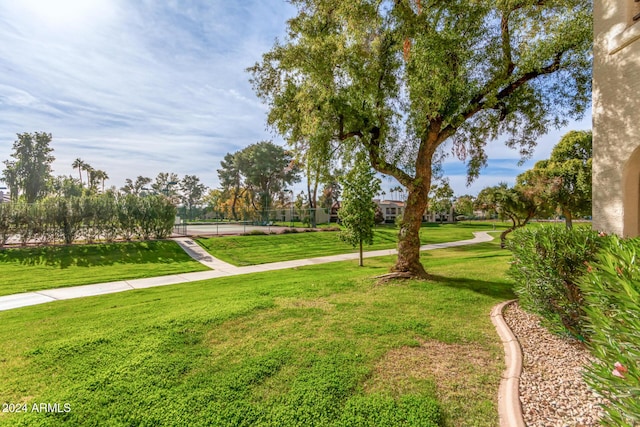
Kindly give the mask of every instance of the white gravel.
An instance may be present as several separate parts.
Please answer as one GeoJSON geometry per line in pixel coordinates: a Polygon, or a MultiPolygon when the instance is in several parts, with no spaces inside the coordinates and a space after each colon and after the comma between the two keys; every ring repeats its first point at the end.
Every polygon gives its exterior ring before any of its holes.
{"type": "Polygon", "coordinates": [[[541,326],[538,317],[525,312],[515,303],[508,306],[504,313],[504,319],[518,339],[522,348],[523,356],[523,370],[520,380],[520,399],[522,403],[524,422],[530,427],[598,426],[602,413],[601,406],[605,401],[594,393],[584,382],[581,374],[584,367],[591,363],[592,358],[586,348],[580,343],[561,338],[550,333],[541,326]]]}

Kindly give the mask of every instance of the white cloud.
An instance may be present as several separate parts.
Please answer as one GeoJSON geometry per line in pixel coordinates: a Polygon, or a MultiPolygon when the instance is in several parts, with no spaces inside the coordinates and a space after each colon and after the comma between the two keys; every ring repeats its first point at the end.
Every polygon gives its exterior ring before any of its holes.
{"type": "Polygon", "coordinates": [[[42,131],[52,132],[56,174],[72,174],[71,163],[77,156],[110,174],[110,184],[121,186],[125,178],[139,175],[154,176],[161,171],[172,171],[181,174],[198,174],[206,185],[217,185],[216,170],[224,154],[273,136],[264,131],[265,108],[251,90],[245,70],[284,33],[285,19],[291,16],[292,8],[285,3],[207,1],[137,2],[62,0],[57,2],[29,0],[19,2],[0,0],[0,105],[3,111],[0,121],[0,159],[8,159],[16,133],[42,131]]]}

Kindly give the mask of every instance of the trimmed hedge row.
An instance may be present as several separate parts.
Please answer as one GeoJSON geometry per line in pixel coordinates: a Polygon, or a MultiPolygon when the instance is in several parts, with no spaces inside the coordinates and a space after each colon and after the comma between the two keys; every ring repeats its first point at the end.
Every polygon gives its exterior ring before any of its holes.
{"type": "Polygon", "coordinates": [[[623,239],[605,236],[590,230],[580,229],[569,230],[564,227],[550,226],[516,231],[508,244],[514,258],[508,274],[517,282],[514,289],[522,307],[541,316],[548,328],[554,332],[571,336],[584,341],[596,359],[585,375],[585,379],[592,388],[610,401],[603,424],[619,426],[640,426],[640,268],[637,263],[640,252],[640,239],[623,239]]]}
{"type": "Polygon", "coordinates": [[[166,197],[159,195],[144,196],[126,195],[117,195],[107,193],[99,195],[74,197],[53,197],[31,204],[21,202],[0,204],[0,247],[4,246],[11,236],[17,236],[22,245],[26,245],[29,241],[44,244],[62,243],[69,244],[78,239],[82,239],[90,243],[98,239],[103,239],[110,242],[118,238],[130,240],[134,237],[145,240],[151,238],[165,238],[171,234],[176,216],[176,209],[166,197]]]}

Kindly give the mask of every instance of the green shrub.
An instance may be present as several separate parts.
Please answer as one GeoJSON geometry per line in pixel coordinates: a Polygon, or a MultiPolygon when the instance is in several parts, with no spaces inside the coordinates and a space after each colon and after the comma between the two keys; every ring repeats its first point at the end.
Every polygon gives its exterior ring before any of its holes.
{"type": "Polygon", "coordinates": [[[580,283],[585,300],[591,338],[589,346],[597,361],[587,370],[586,380],[590,386],[608,399],[610,403],[606,409],[605,425],[622,426],[640,426],[640,267],[637,262],[637,258],[640,253],[640,239],[621,240],[614,237],[595,263],[590,263],[589,271],[580,283]]]}
{"type": "Polygon", "coordinates": [[[568,333],[577,339],[585,339],[584,301],[577,281],[586,273],[586,263],[594,261],[599,250],[602,246],[604,240],[594,231],[583,229],[568,229],[563,226],[545,226],[540,228],[522,229],[515,231],[508,243],[508,248],[513,252],[513,260],[508,273],[515,281],[514,291],[518,297],[522,307],[542,317],[547,328],[556,333],[568,333]]]}

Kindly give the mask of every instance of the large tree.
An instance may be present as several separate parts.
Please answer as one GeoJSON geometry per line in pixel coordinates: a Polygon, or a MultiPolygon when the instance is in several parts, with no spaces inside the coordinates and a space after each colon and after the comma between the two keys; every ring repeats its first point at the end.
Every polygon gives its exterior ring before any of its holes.
{"type": "Polygon", "coordinates": [[[235,153],[228,153],[221,163],[221,169],[217,170],[223,189],[236,201],[241,194],[246,193],[254,209],[262,214],[263,220],[268,220],[268,211],[273,205],[274,195],[285,190],[287,186],[299,180],[299,169],[291,153],[283,148],[269,141],[263,141],[251,145],[235,153]]]}
{"type": "Polygon", "coordinates": [[[519,176],[520,181],[526,180],[531,184],[543,187],[549,209],[555,209],[564,216],[567,229],[572,227],[573,216],[586,215],[591,214],[592,172],[592,131],[570,131],[562,137],[558,144],[553,149],[549,159],[537,162],[532,169],[519,176]]]}
{"type": "Polygon", "coordinates": [[[419,258],[419,228],[428,200],[434,163],[444,147],[451,147],[459,159],[467,161],[469,179],[476,177],[487,160],[486,143],[505,133],[508,147],[518,148],[525,157],[551,126],[563,124],[567,118],[581,116],[590,99],[592,26],[591,3],[581,0],[499,0],[493,1],[440,0],[292,0],[299,14],[288,22],[288,35],[250,69],[256,93],[269,105],[268,122],[301,151],[324,145],[340,146],[345,153],[360,145],[367,153],[370,163],[378,172],[395,177],[407,191],[406,207],[399,233],[398,258],[393,270],[426,276],[419,258]]]}
{"type": "Polygon", "coordinates": [[[204,184],[200,183],[200,179],[195,175],[185,175],[180,182],[181,198],[182,202],[188,210],[190,219],[193,219],[193,207],[200,203],[205,194],[207,188],[204,184]]]}
{"type": "Polygon", "coordinates": [[[47,194],[52,177],[52,170],[51,165],[55,158],[52,154],[53,150],[49,145],[52,138],[51,133],[39,132],[32,133],[17,134],[18,138],[13,145],[13,152],[11,156],[16,160],[10,161],[4,161],[5,167],[2,178],[8,185],[13,199],[17,198],[18,194],[22,195],[27,203],[33,203],[47,194]]]}

